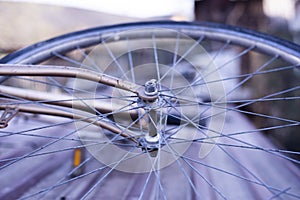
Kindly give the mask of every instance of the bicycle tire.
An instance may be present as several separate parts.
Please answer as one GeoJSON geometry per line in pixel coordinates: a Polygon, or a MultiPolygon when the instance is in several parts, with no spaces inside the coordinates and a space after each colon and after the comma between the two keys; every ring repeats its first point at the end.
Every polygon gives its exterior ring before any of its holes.
{"type": "Polygon", "coordinates": [[[62,80],[50,78],[43,79],[25,78],[13,74],[2,77],[0,92],[3,102],[2,110],[12,105],[21,104],[54,109],[61,112],[61,116],[67,117],[66,112],[73,115],[66,118],[44,116],[48,111],[40,111],[38,119],[30,114],[26,116],[32,124],[28,123],[21,115],[16,117],[0,132],[6,143],[14,147],[11,154],[1,158],[0,172],[7,182],[1,184],[0,197],[7,198],[57,198],[58,193],[61,198],[92,198],[183,199],[216,199],[258,198],[299,199],[299,169],[294,165],[299,165],[299,161],[286,155],[298,156],[299,152],[275,147],[261,132],[274,133],[282,132],[286,134],[299,131],[300,119],[295,110],[299,104],[299,78],[297,74],[300,66],[300,47],[290,42],[265,34],[242,28],[204,22],[200,23],[174,22],[163,22],[146,22],[100,27],[68,34],[38,43],[13,53],[1,59],[0,63],[24,65],[51,64],[52,59],[61,59],[55,62],[103,73],[133,82],[144,88],[151,79],[157,75],[159,98],[154,95],[158,102],[153,109],[153,103],[129,93],[114,88],[83,81],[79,78],[62,80]],[[101,139],[92,134],[88,140],[81,131],[89,128],[85,120],[75,116],[81,114],[82,109],[77,110],[76,101],[82,101],[87,110],[92,110],[86,117],[113,124],[117,128],[136,134],[131,137],[138,138],[138,144],[126,141],[127,135],[111,135],[110,130],[91,129],[107,139],[104,146],[111,142],[117,148],[108,148],[99,154],[96,149],[91,149],[95,142],[101,139]],[[131,114],[125,117],[129,122],[114,112],[98,112],[90,101],[101,91],[100,99],[109,99],[115,104],[122,103],[116,110],[121,111],[123,106],[131,110],[145,109],[149,116],[148,123],[152,120],[161,125],[149,128],[133,126],[136,118],[131,119],[131,114]],[[20,90],[13,94],[3,92],[5,88],[11,86],[23,88],[26,81],[42,86],[48,94],[55,88],[68,95],[65,101],[74,101],[62,109],[55,103],[63,100],[47,99],[31,99],[20,94],[20,90]],[[69,151],[88,148],[87,158],[70,170],[72,159],[69,151]],[[136,132],[151,132],[150,129],[157,133],[171,134],[152,143],[136,132]],[[232,68],[236,70],[236,65],[242,67],[244,60],[254,57],[245,72],[226,74],[232,68]],[[34,149],[20,148],[15,140],[25,136],[34,149]],[[24,172],[28,172],[39,165],[43,167],[31,175],[20,173],[13,176],[15,169],[24,166],[24,172]],[[97,67],[99,56],[110,57],[103,66],[97,67]],[[266,90],[278,80],[282,82],[287,81],[287,85],[279,86],[266,90]],[[45,165],[45,155],[58,160],[45,165]],[[151,111],[156,110],[156,105],[160,113],[155,121],[151,111]],[[143,155],[142,159],[128,162],[137,155],[143,155]],[[19,123],[22,127],[10,126],[10,123],[19,123]],[[15,183],[23,177],[26,182],[15,183]],[[248,88],[254,91],[247,97],[248,88]],[[290,113],[280,113],[286,109],[290,109],[290,113]],[[117,159],[111,160],[110,151],[117,159]],[[41,138],[36,142],[29,137],[41,138]],[[182,89],[187,91],[184,95],[179,93],[182,89]],[[176,82],[168,83],[173,78],[177,78],[176,82]],[[71,191],[79,184],[78,191],[71,191]],[[129,181],[130,187],[126,187],[125,181],[129,181]],[[70,58],[66,57],[72,53],[76,55],[70,58]],[[49,133],[43,133],[44,129],[49,129],[49,133]],[[59,134],[64,126],[66,130],[59,134]],[[203,63],[199,64],[198,56],[203,63]],[[214,113],[203,116],[207,112],[214,113]],[[125,45],[132,45],[132,49],[125,45]],[[136,163],[142,166],[137,168],[136,163]]]}

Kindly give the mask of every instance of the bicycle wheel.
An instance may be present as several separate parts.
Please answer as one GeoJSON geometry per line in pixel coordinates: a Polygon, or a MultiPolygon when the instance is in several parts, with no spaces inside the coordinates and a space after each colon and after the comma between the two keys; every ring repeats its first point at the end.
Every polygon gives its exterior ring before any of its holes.
{"type": "Polygon", "coordinates": [[[146,22],[96,28],[69,34],[36,44],[2,58],[0,67],[1,83],[0,89],[2,114],[1,121],[1,137],[0,172],[2,179],[0,193],[1,199],[98,199],[102,198],[123,199],[300,199],[300,176],[297,145],[293,146],[290,138],[299,138],[299,81],[300,47],[286,41],[253,31],[223,25],[206,23],[146,22]],[[270,142],[275,139],[281,143],[276,145],[270,142]]]}

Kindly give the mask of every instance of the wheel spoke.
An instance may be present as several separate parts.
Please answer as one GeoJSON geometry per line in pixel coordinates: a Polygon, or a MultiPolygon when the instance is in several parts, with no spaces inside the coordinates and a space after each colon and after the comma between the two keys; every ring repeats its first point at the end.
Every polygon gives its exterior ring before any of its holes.
{"type": "Polygon", "coordinates": [[[202,23],[160,22],[145,22],[141,23],[92,29],[56,38],[16,52],[0,60],[0,159],[0,175],[4,181],[0,185],[0,199],[51,199],[55,198],[68,199],[118,198],[135,199],[199,199],[203,198],[236,199],[300,199],[298,187],[300,183],[299,156],[298,146],[287,145],[290,140],[296,144],[297,138],[291,139],[289,135],[296,135],[300,125],[300,119],[297,110],[300,104],[299,68],[300,64],[299,47],[286,41],[252,31],[202,23]],[[276,138],[281,144],[272,143],[276,138]]]}

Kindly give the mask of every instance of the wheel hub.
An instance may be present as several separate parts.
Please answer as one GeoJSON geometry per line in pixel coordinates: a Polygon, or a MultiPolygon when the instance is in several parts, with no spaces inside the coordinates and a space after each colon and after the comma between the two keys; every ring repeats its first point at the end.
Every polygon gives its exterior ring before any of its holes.
{"type": "Polygon", "coordinates": [[[140,138],[140,145],[144,151],[150,152],[150,156],[155,157],[157,154],[158,149],[161,147],[161,134],[159,129],[157,125],[159,120],[158,118],[156,109],[159,108],[158,85],[157,81],[155,79],[151,79],[145,83],[144,91],[140,93],[140,98],[143,103],[144,108],[148,114],[149,117],[148,130],[144,137],[140,138]]]}

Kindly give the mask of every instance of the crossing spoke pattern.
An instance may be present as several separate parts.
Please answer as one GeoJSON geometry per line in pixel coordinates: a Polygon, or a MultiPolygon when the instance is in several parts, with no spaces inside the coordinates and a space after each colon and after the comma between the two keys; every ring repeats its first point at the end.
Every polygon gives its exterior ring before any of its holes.
{"type": "Polygon", "coordinates": [[[236,30],[222,26],[166,22],[145,23],[93,29],[64,36],[55,40],[21,50],[0,60],[0,176],[0,199],[278,199],[300,199],[300,154],[297,146],[292,146],[289,138],[299,138],[300,115],[297,111],[300,106],[300,62],[299,47],[284,42],[274,45],[275,38],[246,30],[236,30]]]}

